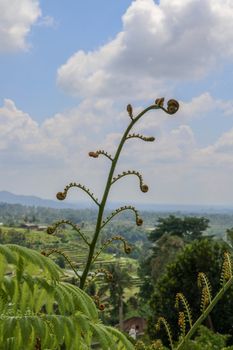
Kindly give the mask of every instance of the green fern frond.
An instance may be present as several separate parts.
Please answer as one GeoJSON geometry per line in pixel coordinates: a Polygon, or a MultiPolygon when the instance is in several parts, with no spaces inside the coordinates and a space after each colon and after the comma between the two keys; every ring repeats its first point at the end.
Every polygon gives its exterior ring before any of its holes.
{"type": "Polygon", "coordinates": [[[63,200],[65,199],[70,188],[71,188],[75,187],[80,189],[87,193],[98,206],[101,205],[98,202],[98,200],[90,190],[90,189],[83,185],[79,183],[74,182],[72,183],[71,183],[64,188],[63,192],[58,192],[56,196],[58,200],[63,200]]]}
{"type": "Polygon", "coordinates": [[[143,221],[140,217],[138,212],[135,207],[128,205],[124,206],[123,206],[119,208],[118,208],[111,213],[102,223],[101,229],[111,220],[112,220],[113,217],[126,210],[130,210],[134,213],[136,221],[137,226],[141,226],[143,222],[143,221]]]}
{"type": "Polygon", "coordinates": [[[8,295],[5,291],[4,289],[0,288],[0,313],[2,313],[7,304],[8,300],[8,295]]]}
{"type": "Polygon", "coordinates": [[[178,324],[180,328],[181,333],[181,337],[185,337],[186,331],[186,320],[185,313],[183,312],[179,312],[178,323],[178,324]]]}
{"type": "Polygon", "coordinates": [[[138,138],[142,140],[147,142],[151,142],[155,141],[155,138],[152,136],[145,136],[138,134],[132,133],[134,134],[129,134],[126,138],[126,140],[132,138],[138,138]]]}
{"type": "Polygon", "coordinates": [[[58,227],[62,226],[63,225],[68,225],[72,227],[83,240],[87,245],[91,245],[90,244],[87,238],[77,225],[72,222],[73,221],[67,220],[60,220],[54,223],[53,224],[53,225],[48,227],[47,229],[47,233],[50,235],[55,233],[58,227]]]}
{"type": "Polygon", "coordinates": [[[47,251],[42,251],[41,254],[48,257],[49,256],[53,254],[57,254],[62,256],[69,265],[77,277],[80,279],[81,277],[76,270],[76,269],[72,262],[68,256],[64,251],[59,249],[58,249],[55,248],[51,249],[47,251]]]}
{"type": "Polygon", "coordinates": [[[48,276],[54,280],[54,281],[58,281],[61,274],[63,274],[62,269],[60,268],[50,259],[42,255],[38,252],[28,248],[12,244],[8,244],[3,248],[5,249],[2,249],[2,245],[0,245],[0,255],[1,253],[5,257],[6,263],[11,264],[13,264],[18,267],[19,256],[20,257],[27,263],[27,268],[31,265],[35,266],[39,268],[48,274],[48,276]],[[14,259],[12,261],[12,254],[14,259]],[[9,250],[11,254],[9,256],[9,250]]]}
{"type": "Polygon", "coordinates": [[[109,159],[109,160],[113,161],[113,159],[111,155],[107,152],[103,150],[99,150],[94,152],[93,151],[89,152],[89,156],[94,158],[98,158],[100,156],[98,155],[103,155],[109,159]]]}
{"type": "Polygon", "coordinates": [[[8,245],[4,245],[0,244],[0,255],[4,257],[7,262],[7,263],[12,264],[16,264],[17,262],[17,258],[14,253],[9,247],[8,245]]]}
{"type": "Polygon", "coordinates": [[[180,302],[181,303],[184,309],[186,317],[187,317],[189,323],[190,329],[192,326],[192,314],[190,306],[187,300],[183,294],[184,293],[177,293],[176,296],[175,306],[178,310],[179,306],[180,302]]]}
{"type": "Polygon", "coordinates": [[[211,302],[212,298],[211,291],[212,293],[212,288],[207,276],[202,272],[201,271],[198,275],[198,286],[201,290],[201,303],[200,308],[202,313],[211,302]]]}
{"type": "Polygon", "coordinates": [[[149,188],[148,187],[146,184],[144,184],[142,175],[137,171],[133,170],[129,170],[127,171],[122,172],[124,173],[119,174],[115,177],[113,177],[111,185],[112,185],[117,181],[125,176],[132,175],[134,175],[138,177],[141,191],[145,193],[147,192],[149,188]]]}
{"type": "Polygon", "coordinates": [[[123,244],[124,250],[126,254],[130,254],[130,253],[132,249],[129,245],[125,238],[119,235],[118,235],[110,238],[103,243],[99,251],[93,256],[92,262],[93,264],[105,248],[109,246],[110,245],[115,241],[121,241],[123,244]]]}
{"type": "Polygon", "coordinates": [[[119,348],[117,349],[125,349],[129,350],[134,349],[134,347],[130,341],[117,329],[109,326],[105,326],[105,327],[110,333],[114,338],[114,339],[117,343],[119,348]]]}
{"type": "Polygon", "coordinates": [[[232,276],[232,260],[230,254],[227,252],[224,253],[224,258],[222,266],[221,275],[220,281],[223,286],[232,276]]]}
{"type": "Polygon", "coordinates": [[[0,279],[0,350],[19,350],[24,349],[31,350],[35,350],[36,346],[40,345],[42,349],[60,349],[64,344],[68,350],[86,350],[90,349],[93,342],[98,342],[102,349],[133,349],[131,343],[118,331],[103,325],[98,318],[98,311],[93,300],[84,291],[73,285],[63,282],[59,282],[59,277],[62,271],[55,263],[42,255],[27,248],[20,247],[13,245],[0,246],[0,256],[3,257],[5,274],[0,279]],[[35,273],[31,275],[32,267],[35,273]]]}
{"type": "Polygon", "coordinates": [[[167,334],[169,340],[170,346],[172,350],[174,349],[173,344],[171,329],[169,324],[165,318],[163,317],[159,317],[155,326],[156,330],[159,331],[161,327],[162,326],[163,326],[167,334]]]}
{"type": "Polygon", "coordinates": [[[36,341],[36,337],[40,339],[42,349],[58,349],[63,343],[70,350],[85,349],[85,344],[90,343],[91,336],[97,342],[98,342],[103,350],[118,350],[122,349],[133,350],[134,348],[124,335],[114,328],[105,326],[99,322],[93,322],[80,312],[72,316],[60,315],[26,315],[28,314],[17,316],[0,316],[0,344],[6,344],[13,337],[13,346],[9,349],[13,350],[26,349],[34,349],[36,341]]]}

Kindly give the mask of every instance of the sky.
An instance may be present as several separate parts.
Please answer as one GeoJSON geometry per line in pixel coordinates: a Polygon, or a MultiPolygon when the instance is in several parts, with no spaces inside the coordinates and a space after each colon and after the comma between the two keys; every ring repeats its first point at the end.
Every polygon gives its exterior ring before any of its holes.
{"type": "MultiPolygon", "coordinates": [[[[52,199],[69,183],[74,181],[86,185],[101,199],[111,161],[104,157],[96,159],[88,157],[88,152],[103,149],[113,155],[123,132],[130,121],[125,107],[131,102],[135,115],[161,97],[165,97],[165,106],[169,99],[179,100],[180,108],[175,115],[169,116],[161,110],[152,111],[143,117],[133,131],[156,138],[155,142],[144,142],[138,139],[128,140],[123,149],[115,174],[130,170],[139,171],[149,188],[148,193],[141,193],[136,176],[127,176],[112,186],[109,201],[173,204],[233,205],[233,38],[233,2],[229,0],[98,0],[65,0],[10,0],[0,0],[0,190],[6,190],[18,194],[34,195],[52,199]]],[[[71,190],[69,200],[89,200],[81,191],[71,190]]]]}

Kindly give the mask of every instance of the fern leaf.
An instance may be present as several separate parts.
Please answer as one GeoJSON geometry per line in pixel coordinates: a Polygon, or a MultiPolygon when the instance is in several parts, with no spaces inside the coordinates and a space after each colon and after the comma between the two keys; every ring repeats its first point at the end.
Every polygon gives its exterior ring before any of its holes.
{"type": "Polygon", "coordinates": [[[61,269],[50,259],[33,250],[23,247],[17,245],[9,244],[7,246],[11,251],[15,252],[22,257],[29,263],[31,263],[35,265],[48,272],[50,277],[55,280],[59,280],[59,277],[62,272],[62,269],[61,269]]]}
{"type": "Polygon", "coordinates": [[[133,344],[117,329],[109,326],[105,326],[105,327],[109,332],[112,336],[114,336],[115,341],[118,342],[119,347],[122,349],[133,350],[134,348],[133,344]]]}
{"type": "Polygon", "coordinates": [[[14,254],[8,247],[9,246],[0,244],[0,255],[4,256],[8,264],[15,264],[16,266],[17,262],[17,259],[14,254]]]}
{"type": "Polygon", "coordinates": [[[53,262],[40,254],[24,247],[19,247],[15,245],[0,246],[0,255],[4,264],[4,270],[7,274],[0,277],[0,350],[22,350],[20,349],[35,350],[37,344],[43,349],[60,349],[63,345],[70,350],[88,350],[91,348],[93,341],[99,342],[102,350],[109,350],[132,349],[132,347],[123,334],[111,328],[104,326],[99,320],[98,315],[98,311],[92,299],[82,290],[75,286],[65,282],[59,282],[60,270],[53,262]],[[31,266],[34,266],[33,275],[28,274],[32,271],[31,266]]]}

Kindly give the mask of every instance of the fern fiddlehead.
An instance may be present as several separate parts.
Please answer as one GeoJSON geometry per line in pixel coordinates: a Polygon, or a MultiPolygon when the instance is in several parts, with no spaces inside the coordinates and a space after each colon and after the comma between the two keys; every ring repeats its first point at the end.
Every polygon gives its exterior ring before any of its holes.
{"type": "Polygon", "coordinates": [[[131,121],[122,136],[114,156],[111,156],[107,151],[101,150],[88,152],[90,157],[97,158],[101,155],[105,156],[111,161],[111,165],[102,198],[100,202],[98,200],[90,190],[81,184],[71,183],[64,188],[63,192],[57,192],[57,199],[61,200],[65,200],[68,190],[72,187],[77,187],[86,192],[97,205],[98,207],[98,214],[96,222],[95,229],[91,242],[89,242],[83,236],[82,238],[89,246],[89,250],[86,262],[80,281],[80,288],[83,289],[94,257],[96,245],[101,231],[106,224],[116,215],[122,211],[128,209],[134,211],[136,219],[136,224],[140,227],[143,223],[143,221],[138,214],[137,210],[131,206],[127,206],[117,209],[107,218],[103,221],[104,210],[111,186],[119,179],[126,175],[135,175],[138,177],[141,191],[145,193],[148,191],[148,187],[143,181],[141,174],[136,171],[129,171],[114,177],[114,174],[117,163],[123,147],[126,141],[131,138],[138,138],[144,141],[153,142],[155,137],[148,137],[138,134],[130,133],[134,125],[149,111],[160,109],[170,115],[171,115],[177,112],[179,108],[179,103],[175,100],[169,100],[167,103],[167,108],[164,108],[164,98],[156,99],[155,103],[146,108],[135,117],[133,113],[133,108],[131,104],[128,104],[126,108],[131,121]]]}

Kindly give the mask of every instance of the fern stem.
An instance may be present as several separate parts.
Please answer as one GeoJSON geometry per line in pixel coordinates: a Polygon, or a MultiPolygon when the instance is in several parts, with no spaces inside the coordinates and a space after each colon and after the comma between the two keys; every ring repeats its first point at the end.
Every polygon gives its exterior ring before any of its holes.
{"type": "Polygon", "coordinates": [[[87,238],[76,225],[72,222],[68,220],[62,220],[55,223],[47,228],[47,233],[49,234],[53,234],[57,228],[58,227],[61,225],[66,224],[71,226],[79,235],[88,246],[90,245],[90,244],[87,238]]]}
{"type": "Polygon", "coordinates": [[[85,187],[84,185],[74,182],[75,183],[71,183],[65,187],[63,192],[58,192],[57,195],[57,199],[60,200],[64,200],[66,198],[68,190],[73,187],[74,187],[78,188],[82,190],[86,193],[87,193],[90,198],[95,202],[97,206],[101,206],[100,205],[97,198],[96,199],[94,195],[90,190],[90,189],[85,187]]]}
{"type": "Polygon", "coordinates": [[[144,191],[144,193],[148,191],[148,186],[143,184],[143,178],[141,174],[137,171],[133,170],[127,170],[129,171],[125,171],[122,173],[113,178],[111,185],[113,184],[120,179],[125,176],[130,175],[134,175],[138,177],[139,181],[140,188],[143,193],[144,191]]]}
{"type": "Polygon", "coordinates": [[[112,156],[107,152],[103,150],[99,150],[95,153],[99,155],[104,155],[106,157],[111,161],[113,161],[112,156]]]}
{"type": "Polygon", "coordinates": [[[184,308],[185,313],[188,319],[189,325],[191,329],[192,325],[192,317],[190,307],[188,302],[184,295],[181,293],[177,293],[176,298],[176,307],[179,308],[179,301],[181,302],[184,308]]]}
{"type": "Polygon", "coordinates": [[[167,334],[171,349],[172,350],[174,349],[173,344],[172,336],[170,328],[170,326],[164,317],[159,317],[157,324],[156,323],[156,328],[159,330],[161,326],[161,324],[162,324],[167,334]]]}
{"type": "Polygon", "coordinates": [[[129,246],[124,238],[125,237],[119,236],[115,236],[109,239],[105,242],[103,244],[98,252],[93,256],[92,263],[94,262],[106,247],[110,245],[113,241],[122,241],[122,242],[124,246],[124,250],[126,254],[129,254],[131,251],[131,247],[129,246]]]}
{"type": "Polygon", "coordinates": [[[212,300],[205,310],[193,325],[181,342],[177,347],[176,350],[180,350],[184,347],[186,342],[192,337],[197,330],[198,328],[206,318],[215,306],[225,293],[231,286],[233,282],[233,278],[232,276],[220,290],[212,300]]]}
{"type": "Polygon", "coordinates": [[[107,279],[110,280],[112,279],[112,275],[108,270],[101,268],[97,270],[93,273],[93,275],[86,281],[88,281],[88,285],[95,279],[97,278],[99,274],[104,274],[107,279]]]}
{"type": "Polygon", "coordinates": [[[46,253],[42,254],[48,256],[55,253],[59,255],[63,256],[63,257],[67,262],[71,268],[74,272],[76,276],[80,279],[81,279],[81,277],[76,270],[71,261],[65,253],[58,249],[52,249],[48,252],[44,252],[46,253]]]}
{"type": "Polygon", "coordinates": [[[131,206],[123,206],[125,207],[121,207],[117,209],[113,212],[111,213],[109,217],[106,218],[103,222],[101,226],[101,230],[110,220],[112,220],[113,217],[125,210],[132,210],[135,214],[136,222],[139,217],[138,212],[135,207],[131,206]]]}
{"type": "Polygon", "coordinates": [[[134,138],[138,138],[144,141],[148,142],[152,142],[156,139],[152,136],[147,137],[142,135],[133,133],[134,134],[129,134],[126,139],[128,140],[129,139],[134,138]]]}
{"type": "Polygon", "coordinates": [[[128,135],[130,131],[136,122],[146,113],[151,110],[155,109],[159,109],[160,107],[154,104],[145,109],[140,113],[133,119],[131,121],[124,133],[119,144],[116,152],[112,162],[108,177],[103,195],[101,202],[99,206],[98,214],[95,231],[92,241],[90,245],[89,252],[85,268],[81,277],[80,284],[80,288],[83,289],[85,284],[86,279],[91,266],[92,261],[95,250],[95,248],[101,229],[102,218],[103,216],[106,203],[111,186],[111,184],[114,173],[120,154],[125,142],[128,135]]]}

